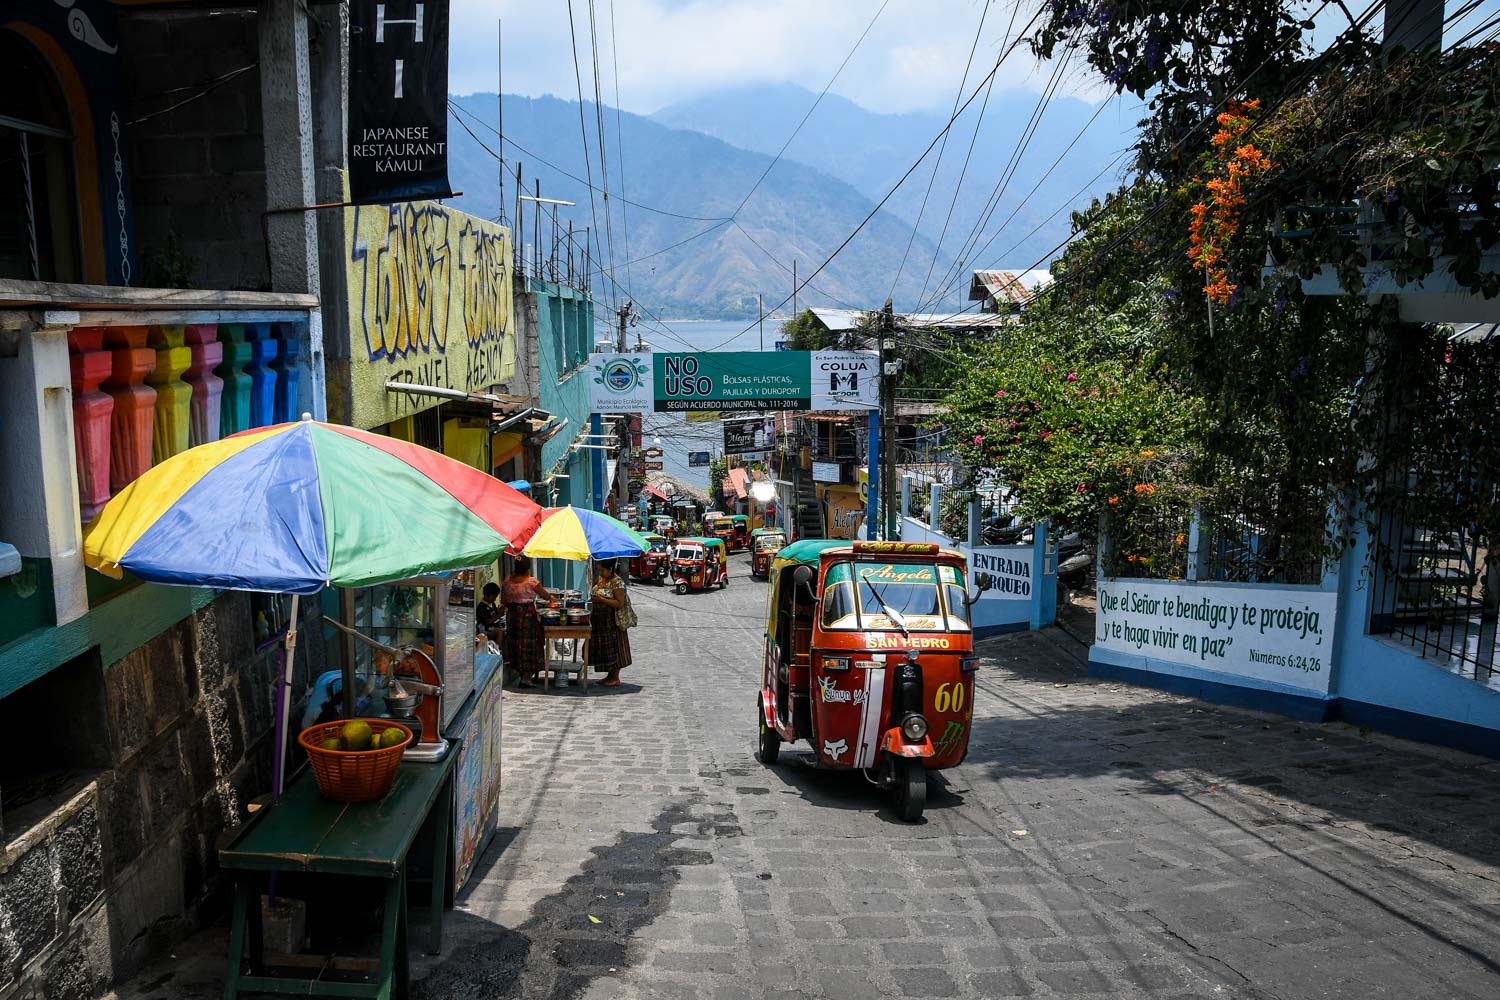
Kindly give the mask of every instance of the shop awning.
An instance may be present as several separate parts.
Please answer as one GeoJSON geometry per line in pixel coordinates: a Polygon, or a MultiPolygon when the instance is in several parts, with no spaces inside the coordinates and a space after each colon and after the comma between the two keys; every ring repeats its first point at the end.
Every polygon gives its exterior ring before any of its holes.
{"type": "Polygon", "coordinates": [[[648,485],[644,487],[644,492],[652,495],[665,502],[671,501],[671,497],[663,491],[652,485],[648,485]]]}
{"type": "Polygon", "coordinates": [[[732,494],[739,500],[747,499],[748,495],[747,485],[748,481],[748,471],[743,468],[730,469],[723,483],[723,489],[726,494],[732,494]]]}

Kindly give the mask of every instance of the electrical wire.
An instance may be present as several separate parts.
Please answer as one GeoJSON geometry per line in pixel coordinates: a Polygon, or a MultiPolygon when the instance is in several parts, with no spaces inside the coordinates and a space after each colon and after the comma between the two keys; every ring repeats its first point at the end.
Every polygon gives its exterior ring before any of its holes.
{"type": "Polygon", "coordinates": [[[577,89],[580,130],[590,203],[592,226],[590,232],[595,244],[594,259],[601,259],[603,255],[598,252],[599,231],[596,200],[594,196],[596,190],[593,184],[589,145],[586,130],[582,84],[572,0],[566,0],[570,24],[570,37],[572,41],[572,54],[577,89]]]}
{"type": "MultiPolygon", "coordinates": [[[[942,162],[950,132],[945,131],[917,214],[912,226],[912,231],[888,292],[887,300],[893,300],[896,288],[909,256],[942,162]]],[[[989,0],[984,0],[981,7],[981,15],[960,83],[955,95],[954,106],[955,111],[964,93],[968,78],[983,30],[989,7],[989,0]]],[[[989,96],[987,89],[985,101],[980,110],[980,121],[976,122],[975,130],[977,134],[989,96]]],[[[990,85],[995,81],[991,76],[990,85]]],[[[1013,17],[1017,7],[1013,7],[1013,17]]]]}
{"type": "MultiPolygon", "coordinates": [[[[940,255],[969,167],[996,78],[992,77],[987,87],[958,179],[954,189],[949,208],[920,291],[917,298],[918,302],[924,301],[934,268],[940,255]]],[[[1002,44],[1008,43],[1020,4],[1012,5],[1011,19],[1007,27],[1002,44]]]]}
{"type": "MultiPolygon", "coordinates": [[[[495,127],[465,108],[450,99],[449,106],[456,114],[466,116],[480,127],[498,136],[504,144],[512,147],[520,153],[544,165],[581,185],[588,186],[597,191],[588,181],[544,158],[518,143],[509,135],[501,135],[495,127]]],[[[656,214],[691,221],[716,222],[726,222],[730,220],[729,216],[713,217],[703,217],[674,212],[633,200],[626,199],[622,196],[619,200],[633,207],[656,214]]],[[[502,162],[513,162],[502,157],[502,162]]],[[[496,155],[492,150],[491,155],[496,155]]]]}
{"type": "Polygon", "coordinates": [[[605,142],[602,97],[599,64],[599,51],[597,31],[595,0],[588,0],[588,7],[595,101],[596,129],[601,170],[601,181],[605,220],[606,237],[610,275],[614,275],[615,261],[613,238],[612,208],[609,201],[608,180],[609,175],[605,142]]]}
{"type": "Polygon", "coordinates": [[[736,217],[787,150],[790,145],[859,48],[890,1],[884,0],[842,62],[774,157],[744,196],[731,214],[731,217],[736,217]]]}
{"type": "MultiPolygon", "coordinates": [[[[844,250],[899,189],[938,143],[942,137],[975,99],[979,93],[998,72],[1005,59],[1014,51],[1025,31],[1035,24],[1046,10],[1046,6],[1039,6],[1029,23],[1012,45],[1005,50],[990,71],[918,157],[874,207],[833,252],[820,263],[816,269],[773,309],[773,313],[788,303],[797,292],[804,288],[844,250]]],[[[712,349],[719,350],[757,328],[752,324],[712,349]]]]}
{"type": "Polygon", "coordinates": [[[630,253],[630,243],[628,213],[628,201],[624,197],[626,189],[625,170],[625,159],[621,103],[619,93],[618,49],[615,29],[614,0],[610,0],[609,5],[611,47],[617,133],[616,147],[619,166],[619,179],[622,204],[621,209],[626,262],[625,266],[627,295],[633,299],[630,253]]]}

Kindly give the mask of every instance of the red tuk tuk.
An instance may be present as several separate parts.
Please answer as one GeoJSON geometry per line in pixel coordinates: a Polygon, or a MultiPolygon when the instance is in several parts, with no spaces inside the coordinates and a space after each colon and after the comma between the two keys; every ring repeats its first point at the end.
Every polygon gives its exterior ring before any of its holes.
{"type": "Polygon", "coordinates": [[[670,573],[668,544],[668,540],[661,535],[653,533],[644,533],[643,537],[650,543],[650,548],[629,560],[629,568],[632,579],[663,583],[670,573]]]}
{"type": "Polygon", "coordinates": [[[788,545],[785,531],[778,528],[757,528],[751,534],[751,570],[753,576],[764,577],[769,574],[771,563],[776,553],[788,545]]]}
{"type": "Polygon", "coordinates": [[[727,549],[722,540],[715,538],[686,538],[677,540],[674,551],[672,573],[676,591],[680,595],[690,590],[705,590],[715,586],[722,588],[727,587],[728,579],[727,549]]]}
{"type": "Polygon", "coordinates": [[[721,515],[710,520],[705,533],[722,541],[727,549],[732,549],[734,545],[735,529],[735,521],[731,515],[721,515]]]}
{"type": "Polygon", "coordinates": [[[751,532],[749,524],[749,516],[741,514],[730,515],[734,525],[732,538],[729,544],[732,551],[749,549],[751,532]]]}
{"type": "Polygon", "coordinates": [[[926,804],[926,771],[955,767],[966,757],[972,719],[973,675],[978,660],[973,654],[963,556],[928,543],[849,542],[808,539],[783,548],[772,563],[762,689],[756,701],[759,732],[758,758],[767,766],[776,762],[782,742],[808,740],[818,767],[864,771],[892,793],[898,816],[910,822],[919,818],[926,804]]]}

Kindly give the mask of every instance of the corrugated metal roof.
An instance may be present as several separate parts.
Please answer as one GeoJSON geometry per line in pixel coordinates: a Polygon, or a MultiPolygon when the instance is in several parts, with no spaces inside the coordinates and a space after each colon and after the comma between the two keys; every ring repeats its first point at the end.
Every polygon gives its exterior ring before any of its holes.
{"type": "MultiPolygon", "coordinates": [[[[987,313],[961,313],[926,313],[898,314],[897,321],[902,325],[910,327],[933,327],[945,329],[988,329],[1012,323],[1011,317],[987,313]]],[[[840,333],[857,329],[865,312],[857,310],[812,307],[811,311],[830,332],[840,333]]]]}
{"type": "Polygon", "coordinates": [[[1032,269],[1020,271],[1000,270],[978,270],[974,271],[968,300],[994,304],[996,308],[1003,306],[1008,308],[1022,306],[1034,296],[1037,290],[1051,283],[1053,278],[1048,270],[1032,269]]]}
{"type": "Polygon", "coordinates": [[[1456,326],[1450,340],[1454,342],[1483,344],[1495,340],[1500,332],[1500,324],[1490,323],[1475,323],[1456,326]]]}

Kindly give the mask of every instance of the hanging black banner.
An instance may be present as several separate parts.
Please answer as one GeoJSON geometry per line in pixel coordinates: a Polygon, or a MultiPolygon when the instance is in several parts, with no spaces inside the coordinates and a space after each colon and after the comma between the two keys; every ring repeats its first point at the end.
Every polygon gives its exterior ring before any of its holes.
{"type": "Polygon", "coordinates": [[[350,198],[356,204],[382,203],[420,198],[444,198],[451,195],[447,169],[447,124],[449,0],[350,0],[348,133],[350,198]]]}

